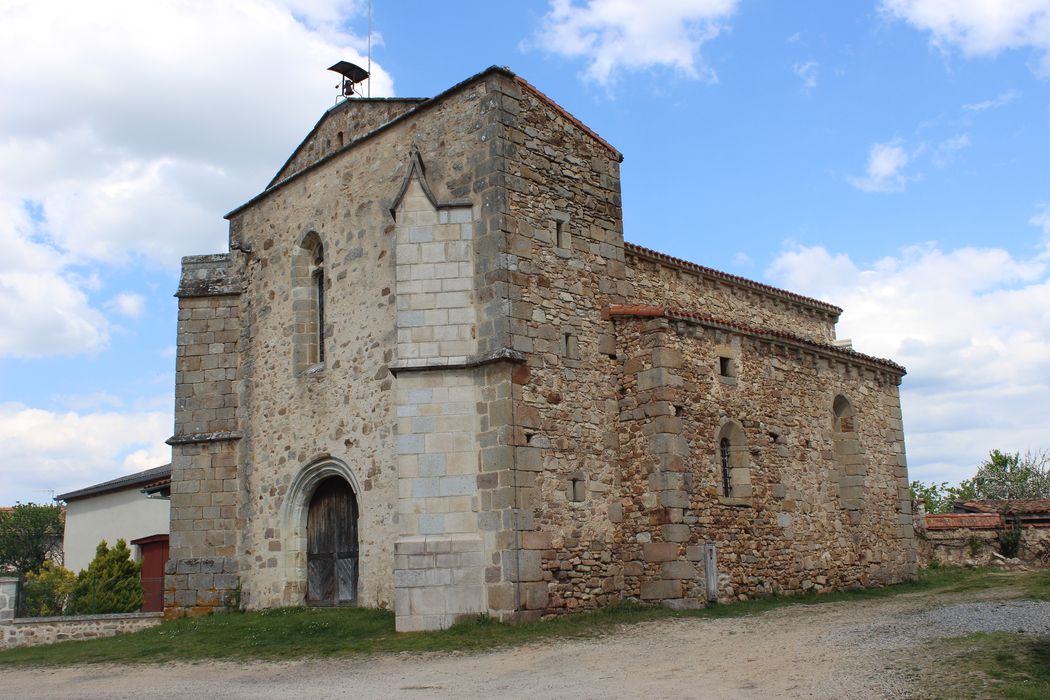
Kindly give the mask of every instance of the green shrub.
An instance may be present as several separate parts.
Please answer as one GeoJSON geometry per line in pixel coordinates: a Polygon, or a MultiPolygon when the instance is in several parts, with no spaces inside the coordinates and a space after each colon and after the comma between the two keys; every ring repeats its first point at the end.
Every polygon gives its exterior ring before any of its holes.
{"type": "Polygon", "coordinates": [[[47,560],[37,572],[28,573],[22,586],[20,616],[51,616],[62,615],[68,603],[76,579],[74,574],[60,565],[56,565],[47,560]]]}
{"type": "Polygon", "coordinates": [[[1004,556],[1010,558],[1017,557],[1023,537],[1022,527],[1018,518],[1014,517],[1011,523],[999,529],[997,533],[997,538],[999,545],[1000,553],[1004,556]]]}
{"type": "Polygon", "coordinates": [[[130,612],[137,611],[143,604],[143,592],[140,575],[140,564],[130,560],[130,552],[125,541],[121,538],[114,547],[110,549],[104,539],[97,547],[95,557],[86,569],[78,574],[66,613],[73,615],[130,612]]]}

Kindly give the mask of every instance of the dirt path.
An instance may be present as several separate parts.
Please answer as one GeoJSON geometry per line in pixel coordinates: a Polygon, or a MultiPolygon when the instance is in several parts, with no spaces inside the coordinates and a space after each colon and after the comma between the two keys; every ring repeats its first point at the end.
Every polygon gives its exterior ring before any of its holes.
{"type": "Polygon", "coordinates": [[[701,698],[894,698],[913,697],[909,690],[924,666],[923,643],[932,637],[960,635],[959,630],[940,626],[924,612],[955,603],[984,600],[990,616],[995,614],[995,599],[1011,595],[1009,588],[932,598],[926,594],[909,594],[881,600],[786,607],[756,616],[721,620],[679,619],[634,625],[600,639],[551,642],[480,654],[403,654],[274,663],[207,663],[123,668],[86,666],[63,669],[3,671],[0,675],[0,692],[7,697],[136,698],[140,697],[277,698],[393,697],[454,698],[701,698]]]}

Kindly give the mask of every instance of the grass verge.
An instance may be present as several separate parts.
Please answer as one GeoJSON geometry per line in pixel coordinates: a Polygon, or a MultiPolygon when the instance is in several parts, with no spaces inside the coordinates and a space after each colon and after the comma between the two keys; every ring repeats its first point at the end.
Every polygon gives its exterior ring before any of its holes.
{"type": "Polygon", "coordinates": [[[946,593],[1010,585],[1019,587],[1026,595],[1050,600],[1050,571],[1031,574],[1006,574],[997,571],[941,568],[925,571],[917,581],[887,587],[812,596],[774,597],[718,605],[698,610],[674,611],[661,607],[625,604],[592,612],[561,616],[547,621],[514,625],[496,623],[484,617],[466,621],[440,632],[395,634],[393,612],[362,608],[282,608],[249,613],[226,613],[203,618],[175,620],[143,631],[108,638],[0,651],[0,665],[67,665],[87,663],[119,663],[214,660],[284,659],[383,652],[472,651],[558,638],[596,636],[622,625],[671,617],[723,618],[758,614],[778,607],[877,598],[919,592],[946,593]]]}
{"type": "Polygon", "coordinates": [[[938,662],[934,671],[921,680],[922,696],[933,699],[982,698],[996,697],[1017,700],[1043,700],[1050,697],[1050,637],[1012,633],[999,632],[995,633],[980,633],[931,643],[931,652],[938,662]]]}

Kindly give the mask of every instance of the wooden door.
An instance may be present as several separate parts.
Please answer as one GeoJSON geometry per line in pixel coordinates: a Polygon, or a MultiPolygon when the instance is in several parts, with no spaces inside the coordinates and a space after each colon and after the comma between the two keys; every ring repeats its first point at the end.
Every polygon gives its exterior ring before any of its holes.
{"type": "Polygon", "coordinates": [[[164,571],[169,555],[169,536],[165,533],[132,540],[132,544],[139,546],[142,558],[140,574],[144,593],[144,600],[141,612],[158,612],[163,610],[164,586],[164,571]]]}
{"type": "Polygon", "coordinates": [[[322,482],[314,493],[309,507],[307,529],[308,548],[307,557],[307,603],[311,605],[338,605],[354,603],[356,595],[358,567],[357,514],[356,499],[348,483],[341,478],[333,477],[322,482]]]}

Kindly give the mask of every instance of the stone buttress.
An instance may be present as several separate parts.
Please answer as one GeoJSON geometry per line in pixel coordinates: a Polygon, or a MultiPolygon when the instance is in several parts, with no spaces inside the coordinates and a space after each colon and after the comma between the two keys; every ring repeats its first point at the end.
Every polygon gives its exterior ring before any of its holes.
{"type": "Polygon", "coordinates": [[[165,576],[165,615],[171,617],[183,614],[198,614],[237,605],[239,582],[236,548],[238,537],[236,521],[238,486],[237,460],[238,342],[240,335],[239,306],[240,281],[232,271],[229,254],[184,257],[178,296],[179,302],[176,371],[175,433],[168,441],[172,448],[172,476],[170,554],[165,576]]]}

